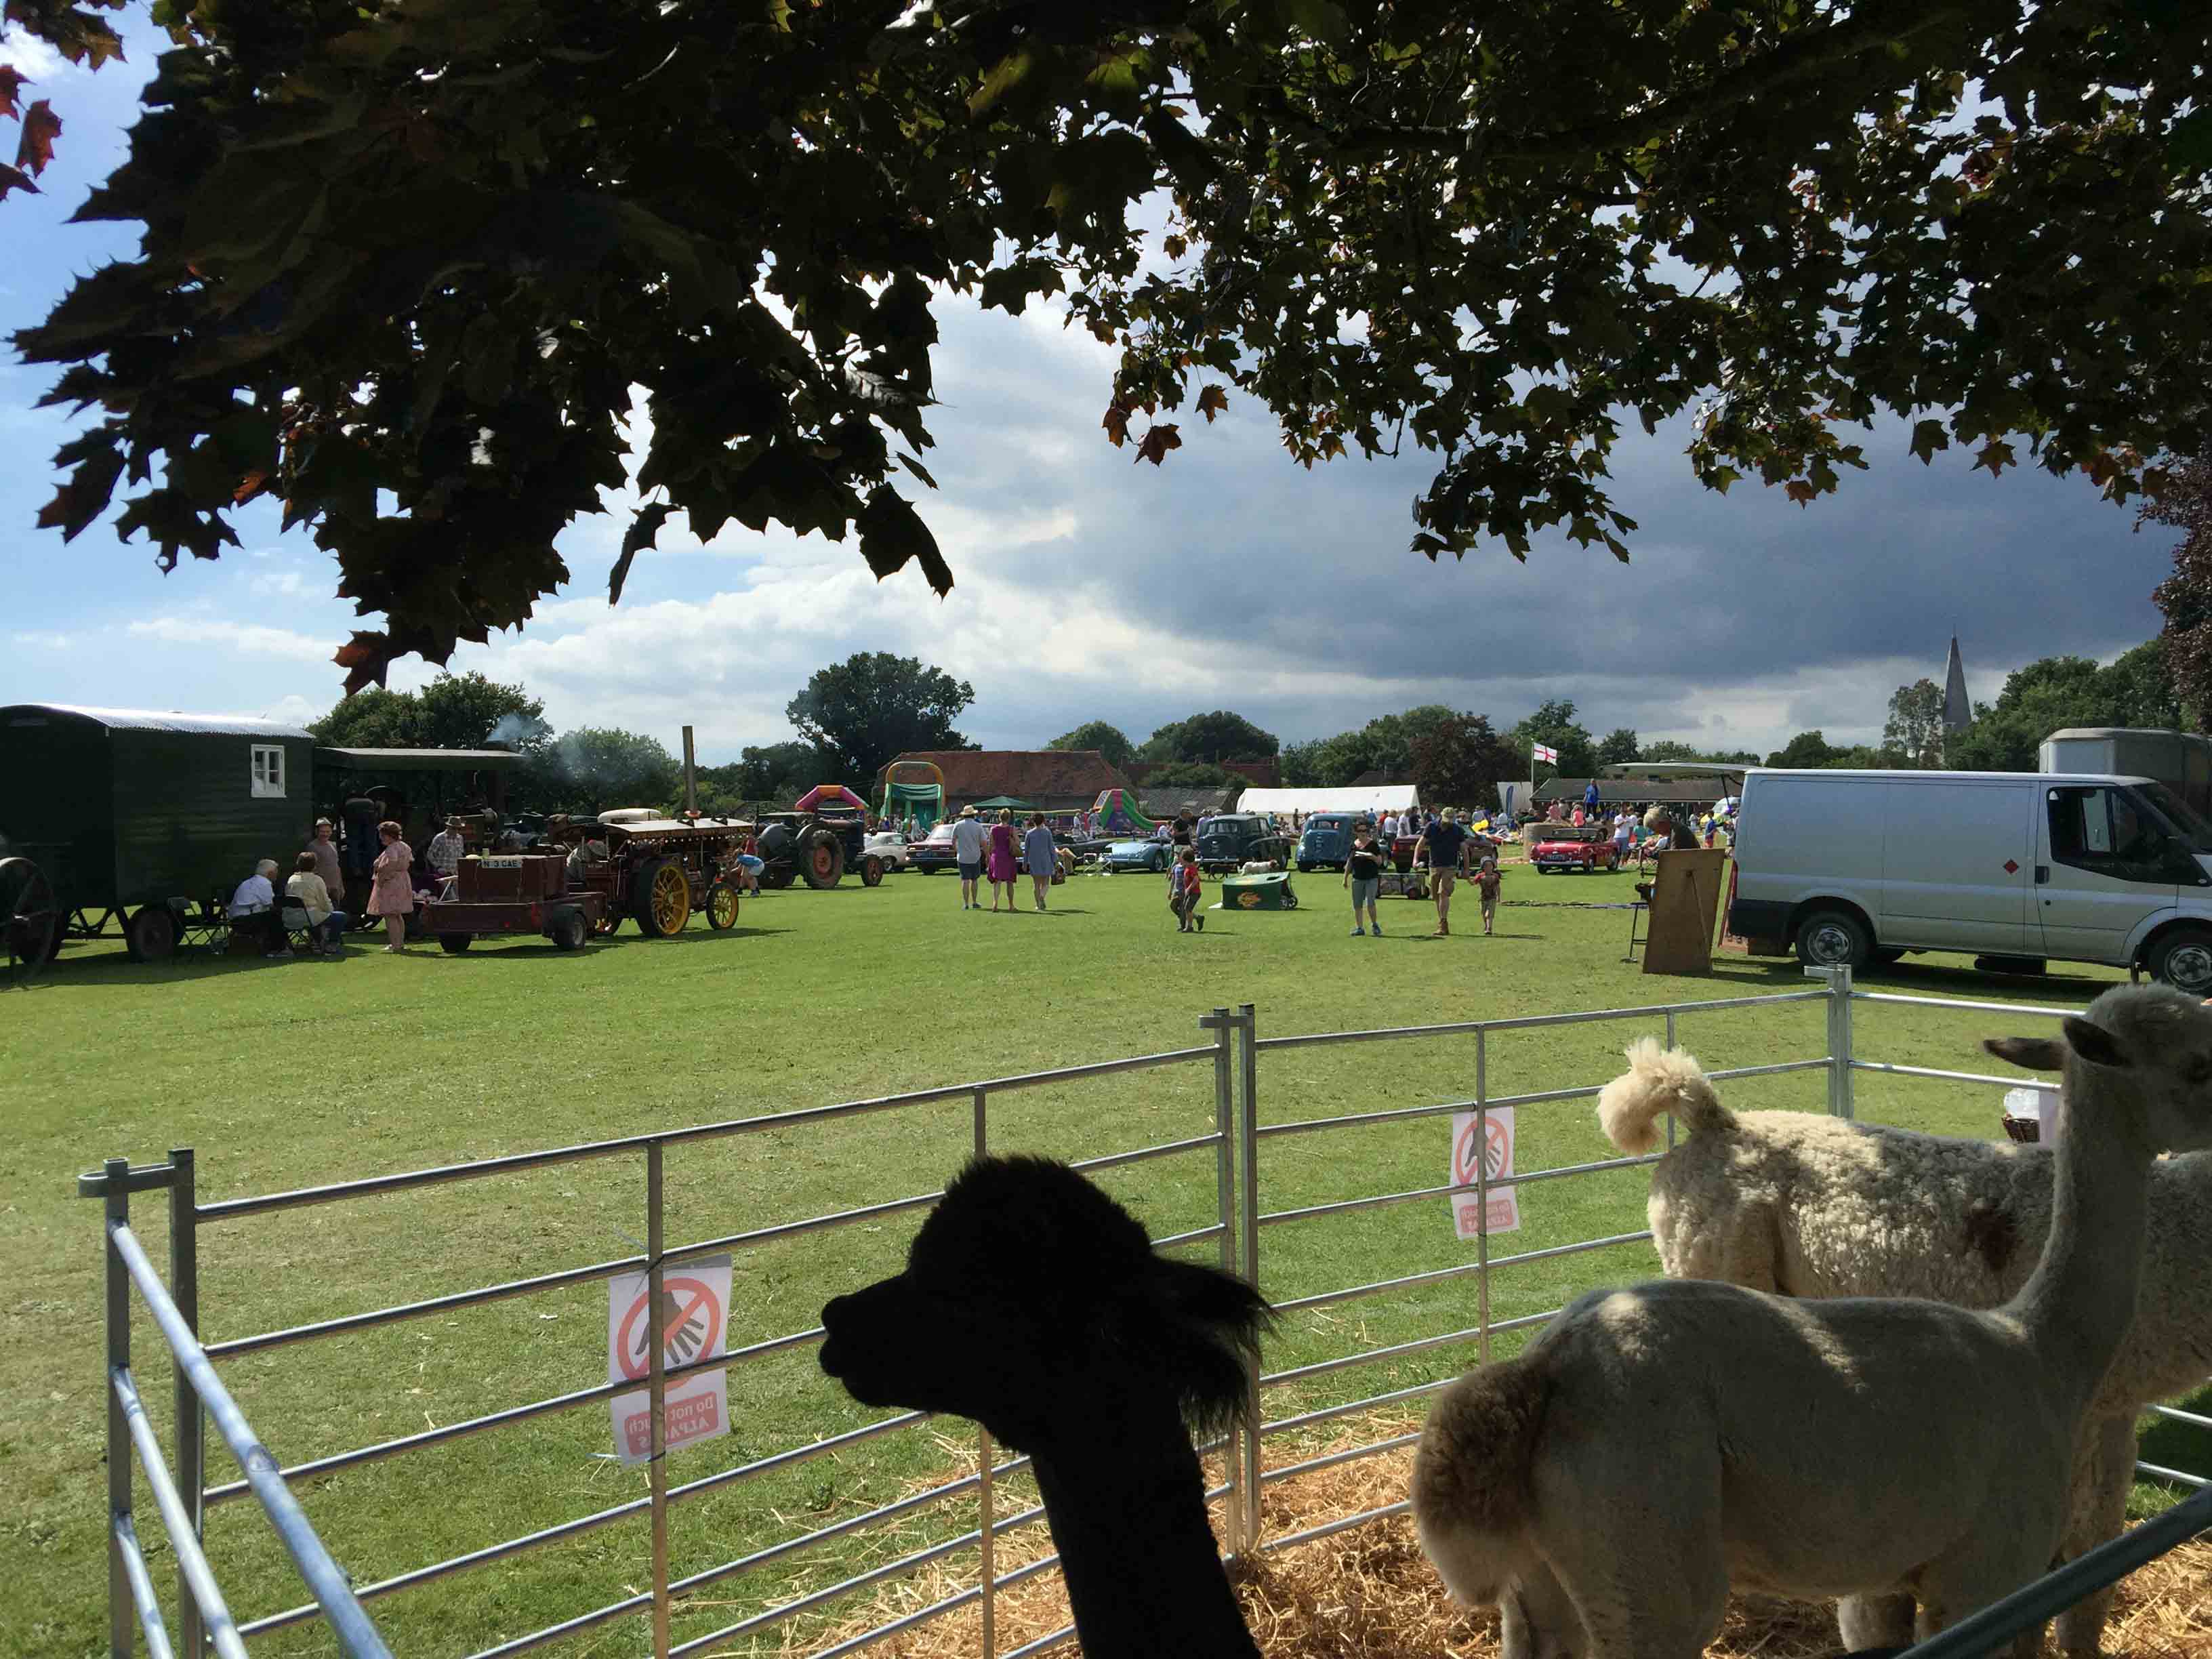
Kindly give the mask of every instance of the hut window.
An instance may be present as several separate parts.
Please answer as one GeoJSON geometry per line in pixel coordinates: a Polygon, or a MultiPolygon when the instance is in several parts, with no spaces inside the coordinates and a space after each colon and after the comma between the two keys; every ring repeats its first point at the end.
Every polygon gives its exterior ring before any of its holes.
{"type": "Polygon", "coordinates": [[[284,768],[284,751],[281,745],[256,745],[252,746],[252,793],[254,798],[283,798],[286,794],[284,768]]]}

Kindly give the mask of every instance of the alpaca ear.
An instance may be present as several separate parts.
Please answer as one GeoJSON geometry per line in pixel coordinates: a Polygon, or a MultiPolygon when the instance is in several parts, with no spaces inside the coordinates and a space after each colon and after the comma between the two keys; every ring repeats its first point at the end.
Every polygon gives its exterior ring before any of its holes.
{"type": "Polygon", "coordinates": [[[2127,1068],[2134,1064],[2109,1033],[2098,1025],[2081,1017],[2069,1017],[2061,1023],[2068,1045],[2082,1059],[2096,1065],[2115,1068],[2127,1068]]]}
{"type": "Polygon", "coordinates": [[[2062,1070],[2067,1044],[2057,1039],[2023,1037],[1997,1037],[1985,1040],[1983,1045],[1988,1053],[2028,1070],[2052,1072],[2062,1070]]]}

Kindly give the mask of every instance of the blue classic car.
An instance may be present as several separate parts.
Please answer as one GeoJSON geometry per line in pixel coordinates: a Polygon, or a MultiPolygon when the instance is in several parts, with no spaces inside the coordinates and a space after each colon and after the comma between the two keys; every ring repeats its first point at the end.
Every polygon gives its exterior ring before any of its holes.
{"type": "Polygon", "coordinates": [[[1102,866],[1109,872],[1137,871],[1164,872],[1168,866],[1171,850],[1166,842],[1150,840],[1123,840],[1111,842],[1101,859],[1102,866]]]}
{"type": "Polygon", "coordinates": [[[1297,868],[1304,872],[1318,867],[1342,867],[1348,858],[1353,829],[1360,820],[1359,815],[1348,812],[1324,812],[1310,817],[1296,850],[1297,868]]]}

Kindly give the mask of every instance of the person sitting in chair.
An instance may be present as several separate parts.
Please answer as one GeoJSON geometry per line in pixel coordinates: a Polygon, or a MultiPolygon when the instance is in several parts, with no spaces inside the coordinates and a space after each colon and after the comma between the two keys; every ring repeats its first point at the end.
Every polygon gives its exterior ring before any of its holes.
{"type": "Polygon", "coordinates": [[[298,854],[295,870],[286,881],[285,896],[301,906],[307,913],[318,954],[333,956],[343,954],[342,936],[349,919],[346,914],[335,908],[327,884],[319,872],[317,857],[311,850],[298,854]]]}
{"type": "Polygon", "coordinates": [[[264,956],[289,957],[292,954],[282,923],[272,878],[280,867],[273,858],[258,860],[254,873],[238,884],[225,910],[234,932],[262,939],[264,956]]]}

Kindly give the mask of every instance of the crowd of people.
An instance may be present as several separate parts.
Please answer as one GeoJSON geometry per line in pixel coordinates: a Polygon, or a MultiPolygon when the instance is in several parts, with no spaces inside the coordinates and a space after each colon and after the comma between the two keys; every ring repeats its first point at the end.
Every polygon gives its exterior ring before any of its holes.
{"type": "Polygon", "coordinates": [[[405,951],[408,919],[426,898],[441,890],[453,877],[468,847],[462,818],[453,815],[432,837],[419,863],[398,821],[386,817],[349,826],[343,846],[331,817],[317,817],[307,845],[295,855],[288,875],[276,858],[263,858],[234,889],[224,909],[232,933],[258,944],[267,957],[290,957],[293,933],[304,933],[309,954],[330,957],[343,955],[343,936],[356,924],[383,923],[388,954],[405,951]],[[296,911],[303,927],[288,927],[287,910],[296,911]]]}

